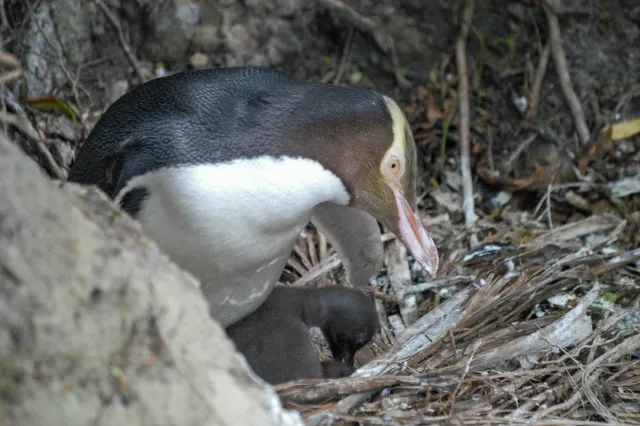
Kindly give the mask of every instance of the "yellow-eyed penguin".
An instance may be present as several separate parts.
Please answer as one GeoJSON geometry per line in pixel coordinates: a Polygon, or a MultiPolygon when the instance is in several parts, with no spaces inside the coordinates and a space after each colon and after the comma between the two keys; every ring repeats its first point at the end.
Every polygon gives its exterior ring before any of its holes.
{"type": "Polygon", "coordinates": [[[310,221],[331,240],[342,259],[349,282],[360,287],[380,271],[383,251],[376,219],[400,238],[416,260],[433,276],[438,268],[438,251],[416,213],[416,149],[409,126],[400,108],[392,99],[369,90],[296,80],[270,68],[239,67],[182,72],[149,81],[128,92],[108,108],[83,144],[69,174],[69,181],[97,185],[140,222],[145,231],[171,259],[199,279],[213,317],[226,327],[254,311],[265,300],[277,282],[299,233],[310,221]]]}

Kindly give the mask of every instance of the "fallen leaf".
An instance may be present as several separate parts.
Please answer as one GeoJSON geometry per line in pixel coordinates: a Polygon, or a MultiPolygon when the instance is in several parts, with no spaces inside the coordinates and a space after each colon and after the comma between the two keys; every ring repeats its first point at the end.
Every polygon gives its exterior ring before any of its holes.
{"type": "Polygon", "coordinates": [[[403,111],[408,114],[412,114],[416,112],[417,107],[416,103],[413,102],[402,106],[403,111]]]}
{"type": "Polygon", "coordinates": [[[461,205],[460,198],[458,194],[453,192],[443,191],[441,189],[437,189],[431,193],[431,197],[441,206],[451,213],[460,212],[461,210],[461,205]]]}
{"type": "Polygon", "coordinates": [[[433,128],[438,121],[446,119],[450,114],[455,105],[456,97],[455,91],[446,91],[446,98],[440,106],[431,92],[426,89],[421,90],[419,89],[420,93],[426,98],[425,103],[425,109],[426,123],[421,124],[419,127],[423,130],[429,130],[433,128]]]}
{"type": "Polygon", "coordinates": [[[587,169],[588,166],[592,161],[602,159],[607,154],[614,153],[614,146],[612,136],[613,128],[610,126],[603,128],[597,139],[587,147],[586,151],[582,155],[578,163],[578,168],[581,174],[585,176],[587,169]]]}
{"type": "Polygon", "coordinates": [[[544,189],[548,187],[551,181],[545,168],[538,163],[533,162],[534,170],[532,175],[528,177],[515,179],[505,176],[503,176],[484,168],[479,168],[478,171],[479,176],[486,182],[491,185],[498,186],[507,191],[524,190],[535,190],[544,189]]]}
{"type": "Polygon", "coordinates": [[[494,243],[501,239],[506,233],[512,229],[512,227],[510,226],[506,226],[494,233],[494,234],[490,235],[484,239],[481,243],[481,245],[485,244],[494,243]]]}
{"type": "Polygon", "coordinates": [[[640,175],[630,177],[615,181],[608,184],[612,192],[612,196],[616,198],[620,198],[628,196],[633,194],[640,193],[640,175]]]}
{"type": "Polygon", "coordinates": [[[323,60],[324,64],[330,66],[334,67],[336,64],[336,63],[335,59],[331,57],[326,56],[322,58],[324,59],[323,60]]]}
{"type": "Polygon", "coordinates": [[[611,140],[617,141],[622,139],[626,139],[640,133],[640,118],[636,119],[618,122],[612,125],[611,126],[611,140]]]}
{"type": "Polygon", "coordinates": [[[436,69],[431,69],[429,73],[429,78],[432,83],[437,83],[438,79],[438,70],[436,69]]]}
{"type": "Polygon", "coordinates": [[[427,121],[432,127],[438,120],[442,120],[445,116],[444,112],[439,108],[431,92],[427,93],[426,107],[427,106],[426,110],[427,114],[427,121]]]}
{"type": "Polygon", "coordinates": [[[41,96],[34,96],[26,98],[24,102],[34,108],[41,110],[50,110],[57,111],[64,114],[68,116],[73,120],[74,124],[76,123],[76,115],[69,105],[62,101],[52,96],[48,95],[41,96]]]}
{"type": "Polygon", "coordinates": [[[527,245],[538,247],[542,247],[553,242],[566,241],[574,239],[578,239],[588,235],[613,229],[621,223],[622,219],[610,214],[605,214],[601,215],[593,215],[579,221],[567,223],[539,236],[527,245]]]}
{"type": "Polygon", "coordinates": [[[605,291],[602,295],[602,300],[609,302],[616,302],[616,301],[618,298],[618,294],[614,292],[609,291],[605,291]]]}
{"type": "Polygon", "coordinates": [[[120,377],[117,379],[119,387],[121,391],[124,390],[128,389],[129,386],[128,383],[124,377],[120,377]]]}
{"type": "Polygon", "coordinates": [[[602,159],[607,154],[612,154],[615,150],[614,141],[624,140],[640,133],[640,118],[624,121],[615,123],[602,129],[596,141],[591,144],[584,153],[578,164],[578,169],[582,175],[586,175],[586,169],[592,161],[602,159]]]}

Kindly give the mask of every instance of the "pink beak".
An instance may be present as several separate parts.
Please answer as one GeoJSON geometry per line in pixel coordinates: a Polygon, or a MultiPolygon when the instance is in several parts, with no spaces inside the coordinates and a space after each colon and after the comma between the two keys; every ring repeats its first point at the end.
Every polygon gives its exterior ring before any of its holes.
{"type": "Polygon", "coordinates": [[[409,251],[418,263],[435,279],[439,264],[439,258],[437,249],[431,237],[424,227],[417,213],[411,207],[407,200],[400,191],[390,185],[394,194],[399,215],[398,226],[399,236],[409,251]]]}

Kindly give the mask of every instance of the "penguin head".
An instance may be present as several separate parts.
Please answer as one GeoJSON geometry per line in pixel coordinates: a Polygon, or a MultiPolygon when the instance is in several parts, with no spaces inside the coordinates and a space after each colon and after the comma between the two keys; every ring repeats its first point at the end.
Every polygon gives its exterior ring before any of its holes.
{"type": "Polygon", "coordinates": [[[417,212],[417,200],[416,191],[418,175],[417,170],[417,152],[410,127],[400,107],[390,98],[383,96],[390,118],[379,122],[378,126],[391,127],[391,131],[373,133],[375,139],[368,142],[380,148],[372,151],[371,162],[358,170],[359,175],[353,182],[350,205],[368,212],[394,234],[400,238],[417,262],[422,265],[429,274],[435,276],[439,263],[437,248],[421,221],[417,212]]]}
{"type": "Polygon", "coordinates": [[[289,295],[297,296],[300,303],[296,304],[302,307],[301,318],[310,327],[319,327],[328,343],[334,359],[348,366],[353,366],[354,358],[357,351],[367,344],[380,329],[380,324],[378,314],[373,296],[357,289],[339,285],[328,285],[323,287],[309,288],[277,287],[270,297],[269,306],[273,306],[272,300],[276,300],[281,306],[285,303],[287,307],[297,306],[289,295]]]}

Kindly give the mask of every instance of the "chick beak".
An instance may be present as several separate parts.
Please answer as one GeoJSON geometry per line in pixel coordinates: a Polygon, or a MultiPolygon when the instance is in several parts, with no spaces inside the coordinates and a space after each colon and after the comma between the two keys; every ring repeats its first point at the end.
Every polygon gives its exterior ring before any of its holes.
{"type": "Polygon", "coordinates": [[[412,208],[407,200],[399,190],[389,185],[394,194],[399,217],[397,227],[401,239],[409,251],[415,259],[431,276],[435,278],[439,263],[439,258],[437,249],[431,237],[424,227],[417,213],[412,208]]]}

